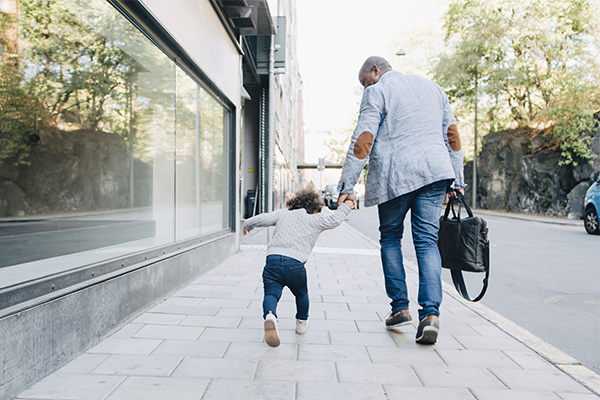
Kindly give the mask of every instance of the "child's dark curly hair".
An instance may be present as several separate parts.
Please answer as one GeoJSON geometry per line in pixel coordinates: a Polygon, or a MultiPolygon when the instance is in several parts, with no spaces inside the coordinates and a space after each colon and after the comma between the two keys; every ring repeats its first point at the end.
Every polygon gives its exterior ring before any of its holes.
{"type": "Polygon", "coordinates": [[[302,189],[295,194],[293,198],[289,199],[287,202],[287,208],[290,210],[301,209],[305,209],[308,214],[313,214],[315,211],[320,213],[324,204],[321,200],[319,195],[311,189],[302,189]]]}

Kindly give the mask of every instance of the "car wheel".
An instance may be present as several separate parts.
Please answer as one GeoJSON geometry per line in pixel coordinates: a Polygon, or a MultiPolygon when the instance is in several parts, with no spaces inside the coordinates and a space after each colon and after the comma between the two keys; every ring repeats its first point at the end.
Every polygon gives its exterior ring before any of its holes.
{"type": "Polygon", "coordinates": [[[594,208],[591,208],[586,211],[584,218],[584,225],[586,230],[588,234],[600,234],[600,227],[598,219],[598,214],[594,208]]]}

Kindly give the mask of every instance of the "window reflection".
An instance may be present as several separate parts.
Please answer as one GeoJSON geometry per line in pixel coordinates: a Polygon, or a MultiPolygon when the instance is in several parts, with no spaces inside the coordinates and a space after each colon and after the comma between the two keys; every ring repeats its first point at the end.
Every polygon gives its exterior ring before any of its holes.
{"type": "Polygon", "coordinates": [[[0,267],[22,268],[16,279],[30,278],[27,271],[39,271],[41,262],[47,274],[135,252],[228,227],[226,152],[229,113],[221,104],[188,76],[109,4],[100,0],[0,0],[0,249],[0,267]]]}

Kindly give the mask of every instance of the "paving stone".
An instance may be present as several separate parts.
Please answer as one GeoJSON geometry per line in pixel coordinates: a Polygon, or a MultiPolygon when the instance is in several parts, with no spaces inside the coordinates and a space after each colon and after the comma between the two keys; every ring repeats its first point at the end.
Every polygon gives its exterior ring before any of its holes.
{"type": "MultiPolygon", "coordinates": [[[[355,322],[350,320],[321,320],[309,318],[309,322],[308,331],[326,331],[349,332],[357,332],[358,330],[355,322]]],[[[295,319],[294,322],[295,325],[295,319]]]]}
{"type": "Polygon", "coordinates": [[[144,313],[132,322],[141,324],[164,325],[178,325],[185,317],[184,315],[166,314],[148,313],[144,313]]]}
{"type": "Polygon", "coordinates": [[[58,374],[52,374],[19,395],[16,399],[39,399],[52,400],[56,399],[67,400],[99,400],[103,399],[126,379],[124,377],[95,375],[80,375],[58,374]]]}
{"type": "Polygon", "coordinates": [[[421,383],[410,366],[406,365],[401,365],[393,363],[382,363],[378,364],[351,362],[336,362],[340,382],[378,384],[393,384],[401,382],[403,386],[413,386],[422,387],[421,383]]]}
{"type": "Polygon", "coordinates": [[[465,366],[499,366],[511,368],[519,367],[516,363],[500,350],[465,350],[441,348],[436,350],[437,352],[448,366],[460,365],[465,366]]]}
{"type": "Polygon", "coordinates": [[[326,319],[333,320],[346,320],[369,321],[381,321],[381,320],[376,312],[361,312],[343,311],[339,310],[341,311],[329,312],[325,311],[326,319]]]}
{"type": "Polygon", "coordinates": [[[149,376],[168,376],[181,360],[182,357],[176,356],[150,356],[128,355],[112,355],[90,373],[92,374],[105,375],[149,376]]]}
{"type": "Polygon", "coordinates": [[[327,345],[300,344],[298,350],[298,360],[303,361],[334,361],[359,362],[366,363],[370,362],[369,354],[367,352],[366,348],[362,346],[327,345]]]}
{"type": "Polygon", "coordinates": [[[384,389],[388,400],[428,399],[443,400],[477,400],[467,388],[437,388],[415,387],[406,387],[400,384],[401,385],[384,385],[384,389]]]}
{"type": "Polygon", "coordinates": [[[161,340],[150,339],[118,338],[111,337],[106,339],[86,352],[90,354],[98,353],[103,354],[119,354],[142,355],[149,355],[161,342],[161,340]]]}
{"type": "Polygon", "coordinates": [[[135,338],[170,339],[187,340],[196,340],[200,335],[204,329],[203,327],[172,326],[159,325],[146,325],[132,336],[135,338]]]}
{"type": "Polygon", "coordinates": [[[256,368],[256,361],[227,359],[207,358],[186,357],[177,367],[171,376],[176,377],[207,378],[217,378],[243,380],[252,380],[253,375],[256,368]]]}
{"type": "Polygon", "coordinates": [[[563,373],[557,370],[553,371],[543,370],[525,370],[514,368],[503,368],[493,367],[489,369],[503,382],[512,390],[538,390],[542,391],[547,390],[553,391],[583,393],[590,393],[587,389],[563,373]]]}
{"type": "Polygon", "coordinates": [[[83,354],[78,357],[57,371],[56,370],[56,374],[77,374],[81,375],[90,373],[90,372],[108,358],[110,356],[107,354],[83,354]]]}
{"type": "Polygon", "coordinates": [[[341,332],[330,332],[331,338],[331,343],[335,345],[350,345],[373,346],[393,346],[394,342],[388,333],[384,332],[385,333],[341,332]]]}
{"type": "Polygon", "coordinates": [[[348,295],[340,296],[328,296],[324,295],[323,297],[323,301],[327,303],[364,303],[368,304],[368,301],[366,297],[362,296],[346,296],[348,295]]]}
{"type": "Polygon", "coordinates": [[[517,364],[521,367],[525,369],[547,370],[556,371],[556,367],[555,367],[547,361],[531,351],[516,351],[504,350],[503,352],[517,364]]]}
{"type": "Polygon", "coordinates": [[[238,327],[241,322],[242,318],[236,317],[227,317],[205,316],[194,316],[186,316],[179,324],[181,326],[196,326],[205,327],[228,328],[234,328],[238,327]]]}
{"type": "Polygon", "coordinates": [[[373,363],[393,363],[405,365],[412,365],[431,364],[443,366],[445,365],[443,361],[433,348],[429,347],[421,346],[409,348],[387,347],[375,347],[367,346],[367,350],[373,363]]]}
{"type": "Polygon", "coordinates": [[[143,324],[129,323],[123,327],[113,334],[110,336],[115,337],[127,338],[130,337],[138,331],[144,326],[143,324]]]}
{"type": "Polygon", "coordinates": [[[355,400],[387,400],[386,396],[381,385],[370,384],[337,383],[321,382],[299,382],[298,387],[296,400],[334,399],[355,400]]]}
{"type": "Polygon", "coordinates": [[[558,400],[561,398],[554,393],[549,391],[538,391],[516,390],[505,390],[491,389],[475,388],[473,391],[479,400],[554,400],[558,400]]]}
{"type": "Polygon", "coordinates": [[[231,342],[207,341],[170,340],[165,340],[150,354],[154,356],[178,356],[182,357],[187,356],[193,357],[216,358],[222,358],[231,342]]]}
{"type": "MultiPolygon", "coordinates": [[[[528,349],[523,344],[508,336],[496,336],[492,338],[488,338],[479,336],[468,336],[458,335],[453,337],[467,349],[478,350],[518,350],[522,351],[528,349]]],[[[442,329],[440,326],[440,333],[442,329]]]]}
{"type": "Polygon", "coordinates": [[[252,360],[256,361],[261,360],[269,360],[273,359],[280,360],[296,360],[298,351],[298,345],[290,343],[283,343],[279,346],[274,348],[269,346],[265,343],[250,343],[234,342],[229,345],[224,356],[225,359],[244,360],[252,360]]]}
{"type": "Polygon", "coordinates": [[[302,335],[295,334],[295,330],[279,330],[279,336],[282,343],[305,344],[327,345],[331,345],[330,332],[324,331],[308,331],[302,335]]]}
{"type": "Polygon", "coordinates": [[[434,366],[427,366],[415,365],[413,368],[425,387],[454,387],[475,388],[479,387],[497,389],[506,389],[506,386],[489,371],[482,367],[474,367],[454,366],[450,367],[434,366]]]}
{"type": "Polygon", "coordinates": [[[204,332],[200,336],[197,340],[204,341],[219,341],[242,342],[263,342],[264,331],[256,329],[237,329],[215,328],[205,328],[204,332]]]}
{"type": "Polygon", "coordinates": [[[332,362],[273,360],[263,361],[259,361],[255,379],[261,381],[295,381],[300,382],[304,381],[313,382],[317,381],[336,382],[335,364],[332,362]]]}
{"type": "Polygon", "coordinates": [[[566,393],[560,392],[562,393],[558,393],[558,394],[562,400],[598,400],[598,396],[594,394],[588,393],[590,394],[572,393],[566,393]]]}
{"type": "Polygon", "coordinates": [[[200,306],[207,307],[220,307],[243,308],[247,308],[251,302],[249,300],[231,299],[206,298],[205,298],[199,303],[200,306]]]}
{"type": "Polygon", "coordinates": [[[294,382],[279,382],[257,381],[245,381],[235,380],[217,379],[212,381],[205,395],[201,400],[217,400],[232,399],[255,400],[295,400],[295,394],[296,390],[294,382]]]}
{"type": "Polygon", "coordinates": [[[175,294],[174,296],[168,299],[164,300],[161,304],[166,305],[177,306],[181,305],[188,306],[195,306],[199,303],[201,299],[199,298],[181,297],[177,297],[175,294]]]}
{"type": "Polygon", "coordinates": [[[219,307],[214,307],[192,306],[188,306],[165,304],[161,304],[148,311],[152,313],[171,314],[196,315],[202,315],[213,316],[219,311],[219,307]]]}
{"type": "Polygon", "coordinates": [[[167,399],[188,400],[199,400],[202,396],[209,382],[208,379],[161,378],[161,377],[129,377],[112,393],[105,400],[163,400],[167,399]]]}
{"type": "Polygon", "coordinates": [[[177,293],[176,296],[179,298],[199,298],[197,299],[210,298],[225,299],[229,296],[229,292],[223,292],[204,290],[195,290],[188,287],[188,288],[177,293]]]}

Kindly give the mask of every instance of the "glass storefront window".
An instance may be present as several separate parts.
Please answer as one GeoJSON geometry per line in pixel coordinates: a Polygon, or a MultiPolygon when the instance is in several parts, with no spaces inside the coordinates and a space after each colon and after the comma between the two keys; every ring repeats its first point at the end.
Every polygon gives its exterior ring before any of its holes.
{"type": "Polygon", "coordinates": [[[222,230],[230,226],[227,163],[230,112],[220,102],[188,75],[105,0],[0,0],[0,288],[86,265],[127,255],[189,238],[222,230]]]}

